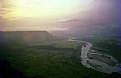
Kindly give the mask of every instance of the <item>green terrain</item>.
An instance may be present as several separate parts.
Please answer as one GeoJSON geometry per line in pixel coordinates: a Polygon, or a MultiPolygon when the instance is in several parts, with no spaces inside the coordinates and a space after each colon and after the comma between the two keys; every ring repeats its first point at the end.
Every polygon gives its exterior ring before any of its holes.
{"type": "Polygon", "coordinates": [[[92,69],[87,68],[81,64],[80,51],[82,44],[75,42],[71,42],[64,40],[55,40],[49,39],[51,40],[42,40],[38,42],[34,42],[30,44],[28,44],[28,41],[26,44],[14,43],[14,41],[13,40],[13,44],[7,43],[6,42],[1,46],[0,51],[0,60],[4,60],[8,62],[10,66],[10,68],[12,68],[22,73],[23,73],[24,76],[32,78],[110,78],[114,76],[111,75],[96,71],[92,69]]]}
{"type": "Polygon", "coordinates": [[[121,39],[119,37],[111,36],[113,37],[109,37],[101,36],[103,37],[97,36],[93,37],[84,37],[79,39],[81,40],[85,40],[91,42],[93,45],[92,49],[103,53],[109,54],[115,58],[119,61],[121,61],[120,54],[121,56],[121,45],[119,40],[121,39]]]}

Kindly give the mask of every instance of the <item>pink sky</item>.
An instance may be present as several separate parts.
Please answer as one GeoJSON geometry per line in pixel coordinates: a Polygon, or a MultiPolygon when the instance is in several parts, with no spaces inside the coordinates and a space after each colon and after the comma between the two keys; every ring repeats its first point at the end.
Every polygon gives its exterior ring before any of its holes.
{"type": "MultiPolygon", "coordinates": [[[[35,4],[26,6],[24,11],[28,12],[28,14],[24,13],[17,14],[15,15],[10,15],[12,16],[8,18],[10,19],[3,18],[5,17],[4,15],[10,12],[17,13],[20,11],[15,9],[23,9],[24,5],[23,7],[17,5],[21,5],[24,4],[20,2],[12,3],[13,0],[1,0],[0,3],[1,4],[0,7],[0,26],[1,30],[8,31],[18,31],[16,30],[22,31],[22,30],[26,31],[33,30],[31,31],[38,30],[56,31],[66,31],[74,29],[78,29],[83,30],[83,28],[90,27],[90,29],[92,25],[105,24],[114,24],[118,23],[119,17],[119,1],[121,0],[94,0],[96,1],[92,0],[91,2],[87,2],[90,0],[83,1],[85,0],[74,0],[76,1],[71,0],[69,3],[69,0],[65,3],[67,3],[66,5],[62,4],[54,10],[48,7],[51,5],[47,4],[47,9],[50,9],[48,10],[42,9],[42,11],[46,11],[44,12],[46,13],[36,13],[39,12],[41,12],[41,10],[38,10],[37,12],[38,7],[36,10],[32,10],[36,12],[29,11],[25,11],[28,9],[25,9],[29,6],[30,9],[34,9],[31,7],[35,6],[35,4]],[[52,11],[57,13],[47,13],[52,11]],[[64,8],[59,8],[61,6],[64,8]],[[29,14],[29,12],[33,12],[29,14]],[[7,2],[10,1],[12,1],[11,2],[7,2]],[[13,5],[11,4],[15,4],[13,5]],[[16,7],[15,5],[16,4],[16,7]],[[37,14],[39,15],[36,15],[37,14]],[[48,15],[49,14],[51,15],[48,15]]],[[[60,0],[56,0],[56,6],[52,6],[50,7],[55,7],[58,5],[58,1],[60,0]]],[[[25,2],[25,4],[29,3],[30,2],[25,2]]],[[[55,2],[51,3],[54,4],[54,3],[55,2]]],[[[17,0],[19,1],[21,0],[17,0]]]]}

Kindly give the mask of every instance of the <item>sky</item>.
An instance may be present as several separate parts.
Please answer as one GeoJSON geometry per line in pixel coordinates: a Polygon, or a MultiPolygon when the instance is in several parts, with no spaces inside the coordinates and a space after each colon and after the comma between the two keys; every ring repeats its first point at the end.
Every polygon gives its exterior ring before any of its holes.
{"type": "Polygon", "coordinates": [[[0,0],[0,30],[5,31],[36,31],[40,30],[55,31],[65,31],[75,29],[80,29],[80,30],[87,26],[90,26],[96,23],[114,23],[118,21],[119,11],[119,1],[121,0],[0,0]]]}

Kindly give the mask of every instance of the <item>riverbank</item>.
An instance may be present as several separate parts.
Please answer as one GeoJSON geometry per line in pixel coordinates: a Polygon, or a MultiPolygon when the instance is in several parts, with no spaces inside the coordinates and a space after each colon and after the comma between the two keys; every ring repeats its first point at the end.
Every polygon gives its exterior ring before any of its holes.
{"type": "Polygon", "coordinates": [[[88,68],[91,68],[98,71],[103,72],[110,74],[114,72],[120,73],[121,75],[121,70],[120,63],[114,58],[110,55],[99,52],[97,52],[91,49],[93,46],[90,42],[83,41],[71,39],[67,40],[70,41],[76,41],[81,43],[85,43],[84,44],[81,48],[81,53],[80,58],[81,56],[81,61],[82,65],[83,65],[88,68]]]}
{"type": "Polygon", "coordinates": [[[81,49],[81,54],[82,64],[87,67],[90,68],[91,68],[98,71],[103,72],[110,74],[113,72],[116,72],[121,74],[121,70],[120,65],[116,59],[115,59],[111,56],[107,54],[100,53],[93,50],[91,50],[92,44],[88,42],[86,42],[86,47],[84,44],[81,49]]]}

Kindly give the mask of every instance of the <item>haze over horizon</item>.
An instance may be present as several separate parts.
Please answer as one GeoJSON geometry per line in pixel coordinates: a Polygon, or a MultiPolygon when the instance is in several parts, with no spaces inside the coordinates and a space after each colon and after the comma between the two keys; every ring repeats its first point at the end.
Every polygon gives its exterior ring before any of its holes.
{"type": "Polygon", "coordinates": [[[120,58],[121,52],[121,16],[121,0],[0,0],[0,78],[120,78],[121,76],[121,56],[120,58]]]}
{"type": "Polygon", "coordinates": [[[95,26],[104,27],[107,25],[114,26],[118,26],[119,22],[119,14],[120,14],[119,10],[120,6],[119,5],[120,0],[52,0],[54,1],[48,0],[7,0],[1,0],[0,3],[0,30],[3,31],[37,31],[41,30],[54,31],[67,31],[78,30],[82,31],[85,29],[89,29],[94,27],[95,26]]]}

